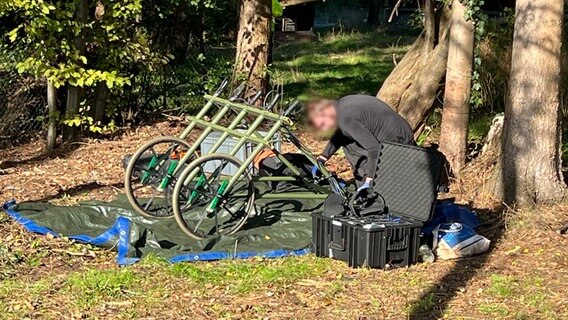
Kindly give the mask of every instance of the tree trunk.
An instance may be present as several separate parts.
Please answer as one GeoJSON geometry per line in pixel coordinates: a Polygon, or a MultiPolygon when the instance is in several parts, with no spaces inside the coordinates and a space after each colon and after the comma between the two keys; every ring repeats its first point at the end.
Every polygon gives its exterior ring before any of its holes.
{"type": "Polygon", "coordinates": [[[237,49],[233,80],[236,82],[246,81],[250,86],[263,91],[267,90],[267,69],[270,43],[272,4],[271,0],[241,0],[240,9],[239,30],[237,40],[237,49]]]}
{"type": "Polygon", "coordinates": [[[446,70],[448,50],[448,41],[450,10],[445,6],[435,8],[433,0],[426,0],[424,7],[425,18],[424,23],[424,30],[401,61],[397,65],[385,81],[378,93],[377,97],[388,104],[406,119],[415,131],[419,129],[433,108],[435,99],[446,70]]]}
{"type": "Polygon", "coordinates": [[[379,16],[380,6],[378,2],[382,0],[368,0],[368,8],[367,25],[373,27],[379,26],[380,24],[379,16]]]}
{"type": "MultiPolygon", "coordinates": [[[[68,92],[66,104],[65,119],[72,119],[78,116],[82,93],[82,89],[76,86],[68,85],[68,92]]],[[[86,23],[88,14],[88,4],[87,0],[80,0],[77,6],[75,14],[75,20],[82,23],[86,23]]],[[[72,141],[76,139],[78,130],[78,127],[74,126],[69,126],[65,125],[63,129],[63,137],[65,141],[72,141]]],[[[81,33],[75,39],[75,47],[79,52],[80,55],[84,55],[85,51],[85,42],[81,33]]]]}
{"type": "Polygon", "coordinates": [[[57,105],[57,90],[53,84],[48,81],[47,90],[48,117],[48,122],[46,142],[46,148],[49,153],[54,150],[56,145],[57,131],[57,120],[55,116],[58,110],[57,105]]]}
{"type": "Polygon", "coordinates": [[[441,127],[440,149],[446,157],[452,169],[456,175],[465,164],[466,158],[469,115],[469,103],[471,91],[471,78],[473,65],[474,43],[474,21],[465,19],[466,7],[458,0],[454,0],[452,7],[451,29],[449,39],[449,49],[446,76],[444,103],[441,127]]]}
{"type": "Polygon", "coordinates": [[[516,18],[513,42],[509,97],[506,105],[500,167],[501,194],[497,194],[508,204],[528,205],[552,202],[563,198],[566,191],[561,172],[561,115],[560,110],[562,33],[564,14],[564,0],[518,0],[516,4],[516,18]]]}
{"type": "Polygon", "coordinates": [[[95,123],[101,122],[104,117],[106,109],[106,99],[108,91],[108,87],[105,82],[98,82],[95,88],[95,97],[94,108],[92,113],[92,117],[95,123]]]}

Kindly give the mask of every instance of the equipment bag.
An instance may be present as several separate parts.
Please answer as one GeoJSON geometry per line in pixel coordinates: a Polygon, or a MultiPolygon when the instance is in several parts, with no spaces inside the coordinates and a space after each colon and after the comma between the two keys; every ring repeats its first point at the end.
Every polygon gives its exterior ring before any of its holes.
{"type": "Polygon", "coordinates": [[[438,228],[434,229],[434,246],[437,257],[443,260],[455,259],[483,253],[489,249],[490,244],[490,240],[476,233],[472,228],[465,224],[457,223],[453,223],[449,224],[441,224],[438,228]]]}
{"type": "MultiPolygon", "coordinates": [[[[295,176],[291,169],[284,164],[275,156],[270,156],[263,159],[259,162],[259,172],[260,176],[295,176]]],[[[306,177],[311,176],[311,169],[313,165],[306,156],[302,154],[291,153],[282,154],[282,156],[290,162],[300,170],[300,177],[306,177]]]]}

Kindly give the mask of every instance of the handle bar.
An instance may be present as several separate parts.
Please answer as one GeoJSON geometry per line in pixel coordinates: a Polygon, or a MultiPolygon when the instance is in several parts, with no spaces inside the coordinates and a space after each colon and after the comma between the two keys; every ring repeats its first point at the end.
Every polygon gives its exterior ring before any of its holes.
{"type": "Polygon", "coordinates": [[[271,111],[277,104],[280,99],[281,95],[277,93],[274,97],[272,101],[266,106],[266,110],[271,111]]]}
{"type": "Polygon", "coordinates": [[[286,116],[287,116],[295,110],[300,104],[299,100],[294,100],[285,112],[281,115],[286,116]]]}
{"type": "Polygon", "coordinates": [[[229,83],[229,81],[225,79],[222,82],[217,89],[214,94],[214,96],[219,96],[227,87],[229,83]]]}
{"type": "Polygon", "coordinates": [[[241,96],[241,94],[245,91],[246,87],[246,83],[243,82],[233,91],[229,99],[229,101],[234,102],[237,98],[241,96]]]}
{"type": "Polygon", "coordinates": [[[258,101],[258,100],[262,95],[262,91],[257,92],[247,103],[251,105],[252,105],[258,101]]]}

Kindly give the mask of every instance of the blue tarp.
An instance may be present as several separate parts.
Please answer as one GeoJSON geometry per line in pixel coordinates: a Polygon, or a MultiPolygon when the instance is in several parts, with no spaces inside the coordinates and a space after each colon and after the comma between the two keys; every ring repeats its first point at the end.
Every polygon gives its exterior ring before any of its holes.
{"type": "Polygon", "coordinates": [[[137,262],[146,254],[153,253],[164,258],[173,263],[188,261],[206,261],[228,259],[246,259],[254,257],[275,258],[302,255],[310,252],[309,248],[311,240],[311,212],[319,209],[319,205],[308,205],[304,203],[298,208],[298,202],[290,201],[263,204],[262,216],[251,218],[242,230],[231,236],[224,236],[218,239],[197,241],[186,236],[177,226],[174,219],[151,220],[138,216],[122,199],[114,202],[85,202],[78,206],[60,207],[42,203],[27,203],[17,204],[14,200],[3,205],[4,211],[28,231],[44,235],[64,236],[79,242],[107,248],[115,248],[117,252],[117,264],[127,265],[137,262]]]}

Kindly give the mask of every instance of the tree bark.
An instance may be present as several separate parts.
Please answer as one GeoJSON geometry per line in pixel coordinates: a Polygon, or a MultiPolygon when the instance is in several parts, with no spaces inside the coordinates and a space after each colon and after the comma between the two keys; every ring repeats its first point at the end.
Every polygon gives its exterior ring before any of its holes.
{"type": "Polygon", "coordinates": [[[235,82],[246,81],[250,86],[262,91],[266,91],[267,87],[267,69],[269,54],[270,41],[272,8],[272,4],[271,0],[241,0],[240,7],[239,31],[237,38],[237,50],[233,78],[235,82]]]}
{"type": "MultiPolygon", "coordinates": [[[[82,88],[76,86],[68,85],[68,91],[65,114],[65,119],[72,119],[78,116],[82,93],[82,88]]],[[[86,23],[88,15],[88,4],[87,0],[80,0],[78,3],[75,14],[75,20],[81,23],[86,23]]],[[[65,141],[74,141],[77,137],[78,127],[74,126],[69,126],[65,125],[63,129],[63,137],[65,141]]],[[[74,40],[76,49],[79,50],[80,55],[84,55],[85,49],[85,42],[81,33],[74,40]]]]}
{"type": "Polygon", "coordinates": [[[451,29],[449,39],[449,50],[447,66],[444,102],[441,127],[440,150],[446,157],[455,175],[465,164],[466,158],[469,116],[469,103],[471,92],[471,80],[473,64],[474,46],[475,39],[474,34],[475,27],[473,21],[465,19],[466,7],[458,0],[454,0],[452,7],[451,29]]]}
{"type": "Polygon", "coordinates": [[[104,117],[106,109],[106,99],[108,91],[108,87],[105,82],[98,82],[95,88],[95,97],[94,108],[92,113],[92,117],[95,123],[102,121],[104,117]]]}
{"type": "Polygon", "coordinates": [[[46,141],[46,149],[50,152],[54,150],[56,145],[57,131],[57,121],[54,117],[57,113],[58,110],[57,105],[57,90],[53,84],[48,81],[47,90],[48,117],[48,121],[46,141]]]}
{"type": "Polygon", "coordinates": [[[448,41],[450,10],[445,6],[435,8],[433,0],[426,0],[424,4],[424,30],[411,47],[407,53],[387,78],[378,92],[377,97],[388,104],[406,119],[414,130],[418,130],[433,108],[435,99],[446,70],[448,50],[448,41]]]}
{"type": "Polygon", "coordinates": [[[509,97],[506,105],[500,167],[500,195],[507,204],[528,205],[553,202],[563,198],[566,193],[566,186],[561,175],[561,105],[560,101],[561,83],[561,62],[562,34],[564,14],[564,0],[518,0],[516,4],[516,17],[513,44],[509,97]]]}

